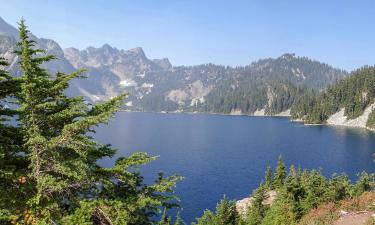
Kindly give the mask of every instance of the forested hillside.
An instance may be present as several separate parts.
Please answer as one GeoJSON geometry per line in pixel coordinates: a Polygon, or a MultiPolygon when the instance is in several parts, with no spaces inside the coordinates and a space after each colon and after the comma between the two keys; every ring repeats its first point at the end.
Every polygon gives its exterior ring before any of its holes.
{"type": "Polygon", "coordinates": [[[371,128],[374,126],[375,118],[375,113],[372,113],[372,108],[368,108],[374,103],[375,91],[375,67],[364,67],[355,71],[348,77],[338,82],[337,84],[330,87],[322,93],[312,92],[307,93],[301,97],[298,101],[292,108],[292,117],[302,119],[308,123],[326,123],[332,115],[337,115],[338,111],[342,111],[347,120],[352,120],[360,117],[365,111],[369,112],[368,119],[364,117],[367,126],[371,128]]]}
{"type": "Polygon", "coordinates": [[[304,93],[307,87],[318,91],[324,89],[328,84],[332,84],[346,76],[346,72],[334,69],[328,65],[317,62],[304,57],[299,57],[292,54],[285,54],[275,59],[263,59],[244,67],[227,67],[210,64],[188,67],[174,67],[172,72],[164,72],[163,76],[150,72],[148,78],[154,77],[152,81],[149,80],[146,82],[155,84],[148,94],[132,99],[134,108],[138,107],[139,110],[163,111],[181,111],[198,112],[254,114],[256,111],[261,114],[272,115],[288,110],[300,95],[304,93]]]}

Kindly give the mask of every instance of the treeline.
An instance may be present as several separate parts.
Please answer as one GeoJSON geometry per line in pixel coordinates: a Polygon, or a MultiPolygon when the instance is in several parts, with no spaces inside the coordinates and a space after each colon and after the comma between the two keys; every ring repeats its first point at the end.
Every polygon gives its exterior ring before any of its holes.
{"type": "MultiPolygon", "coordinates": [[[[35,47],[35,42],[30,39],[30,34],[23,20],[19,24],[20,37],[16,50],[22,75],[14,76],[0,69],[0,224],[36,224],[40,225],[55,224],[132,224],[137,225],[157,223],[163,208],[169,209],[177,206],[177,201],[172,189],[180,178],[176,176],[166,177],[160,174],[154,182],[146,185],[137,168],[155,159],[144,153],[135,153],[128,157],[119,157],[113,167],[103,168],[97,162],[104,157],[113,157],[116,151],[108,145],[98,143],[91,137],[94,127],[107,122],[122,106],[126,95],[122,95],[96,105],[89,104],[81,97],[68,97],[65,93],[70,81],[81,76],[83,71],[77,71],[70,74],[58,73],[51,75],[41,65],[56,58],[51,55],[45,55],[43,51],[35,47]]],[[[0,65],[3,69],[8,64],[4,59],[0,59],[0,65]]]]}
{"type": "MultiPolygon", "coordinates": [[[[365,109],[374,102],[375,92],[375,67],[364,67],[355,71],[348,77],[338,82],[337,84],[330,87],[325,91],[321,93],[311,91],[302,96],[293,106],[291,111],[292,117],[302,119],[308,123],[323,123],[333,114],[344,108],[345,110],[345,115],[348,119],[352,119],[362,115],[365,109]]],[[[370,128],[374,125],[375,117],[374,113],[372,113],[367,124],[370,128]]]]}
{"type": "MultiPolygon", "coordinates": [[[[274,175],[270,167],[267,168],[264,180],[258,188],[252,193],[252,203],[243,216],[236,211],[236,203],[225,198],[218,203],[215,212],[208,210],[204,212],[203,216],[197,219],[194,225],[283,225],[287,224],[289,225],[298,224],[302,221],[306,224],[329,224],[322,221],[315,223],[311,220],[306,222],[305,216],[311,210],[316,208],[323,203],[339,204],[341,200],[356,198],[366,192],[374,190],[375,186],[375,175],[362,172],[359,176],[358,181],[353,185],[346,175],[338,175],[334,174],[330,179],[325,178],[320,171],[312,170],[302,170],[293,166],[290,167],[288,173],[281,157],[280,156],[278,162],[274,175]],[[269,196],[270,191],[276,191],[277,195],[271,204],[266,204],[265,201],[269,196]]],[[[354,203],[352,207],[356,207],[354,203]]]]}
{"type": "Polygon", "coordinates": [[[272,115],[290,109],[298,97],[303,94],[307,88],[318,90],[323,90],[330,84],[335,83],[347,75],[347,72],[333,68],[325,64],[310,60],[304,57],[297,57],[292,54],[286,54],[275,59],[263,59],[244,67],[227,67],[209,64],[187,67],[174,67],[173,71],[153,72],[147,72],[147,82],[157,84],[152,90],[153,93],[144,95],[141,99],[134,99],[134,105],[146,111],[173,111],[177,110],[206,112],[227,114],[234,110],[240,110],[245,114],[251,114],[258,110],[265,109],[265,114],[272,115]],[[187,88],[191,84],[199,80],[206,87],[212,88],[209,94],[204,97],[204,101],[191,104],[193,96],[185,97],[179,104],[165,97],[169,91],[174,90],[187,91],[186,95],[189,95],[187,88]]]}
{"type": "Polygon", "coordinates": [[[284,81],[270,81],[240,80],[237,86],[230,85],[226,83],[215,89],[207,95],[207,99],[201,110],[207,112],[222,113],[227,114],[234,110],[241,110],[242,113],[247,114],[253,114],[255,111],[264,109],[266,115],[273,115],[290,109],[300,95],[304,93],[305,88],[291,84],[290,82],[284,81]]]}

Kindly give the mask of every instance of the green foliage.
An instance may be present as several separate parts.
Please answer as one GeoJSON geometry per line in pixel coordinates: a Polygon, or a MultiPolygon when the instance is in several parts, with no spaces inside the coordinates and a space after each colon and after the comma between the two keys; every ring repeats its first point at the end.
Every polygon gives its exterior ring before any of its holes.
{"type": "Polygon", "coordinates": [[[279,192],[280,196],[276,199],[272,206],[266,213],[264,219],[258,224],[267,225],[291,225],[296,224],[295,220],[296,222],[295,216],[293,212],[293,202],[287,197],[287,193],[283,190],[279,192]]]}
{"type": "Polygon", "coordinates": [[[199,225],[235,225],[240,224],[241,221],[238,214],[236,210],[235,203],[231,201],[229,201],[224,195],[224,199],[223,199],[217,204],[216,208],[216,212],[214,213],[209,210],[205,211],[202,217],[198,218],[197,217],[197,222],[192,224],[199,225]]]}
{"type": "Polygon", "coordinates": [[[265,177],[265,184],[264,182],[265,187],[266,187],[271,190],[273,189],[273,179],[272,168],[269,166],[268,165],[266,170],[265,177]]]}
{"type": "Polygon", "coordinates": [[[176,219],[174,225],[181,225],[185,224],[181,218],[179,212],[176,217],[176,219]]]}
{"type": "Polygon", "coordinates": [[[375,174],[368,174],[368,173],[364,171],[358,174],[358,180],[354,187],[354,195],[357,196],[358,196],[367,191],[370,191],[374,185],[375,183],[375,174]]]}
{"type": "Polygon", "coordinates": [[[29,163],[25,155],[27,152],[22,148],[23,140],[21,133],[21,129],[15,125],[14,119],[18,114],[17,110],[15,110],[13,106],[15,103],[14,98],[20,87],[19,79],[13,77],[8,73],[1,69],[8,65],[4,58],[0,58],[0,140],[0,223],[5,220],[6,221],[13,220],[18,218],[18,212],[22,212],[26,209],[25,207],[28,197],[33,190],[33,188],[25,183],[25,178],[29,171],[29,163]]]}
{"type": "MultiPolygon", "coordinates": [[[[324,218],[330,221],[335,220],[334,206],[340,204],[344,201],[345,207],[351,206],[363,208],[365,203],[371,201],[373,193],[375,189],[375,174],[370,174],[363,172],[358,175],[358,181],[352,184],[346,175],[338,175],[334,174],[328,179],[322,175],[321,171],[313,170],[306,170],[296,169],[292,164],[287,175],[285,172],[285,165],[280,155],[274,177],[280,180],[277,184],[275,200],[270,199],[270,190],[267,185],[263,184],[253,192],[251,205],[247,210],[245,214],[240,216],[236,221],[237,224],[250,225],[254,225],[258,224],[265,225],[291,225],[301,223],[308,224],[304,216],[310,213],[310,217],[316,218],[324,222],[324,218]],[[315,212],[309,213],[313,210],[322,205],[327,208],[321,212],[315,212]],[[358,200],[358,195],[363,200],[358,200]]],[[[202,217],[198,219],[196,224],[203,225],[214,225],[218,224],[217,215],[207,210],[202,217]]],[[[273,170],[267,167],[266,177],[269,177],[269,171],[273,170]]]]}
{"type": "MultiPolygon", "coordinates": [[[[345,108],[345,114],[348,119],[353,119],[363,114],[365,109],[374,102],[375,92],[375,67],[364,67],[355,71],[348,77],[338,82],[337,84],[330,87],[323,93],[319,93],[309,92],[300,98],[292,108],[292,117],[302,119],[308,123],[324,123],[329,117],[331,115],[343,108],[345,108]]],[[[375,117],[374,113],[371,113],[366,125],[371,128],[374,125],[375,117]]]]}
{"type": "Polygon", "coordinates": [[[273,184],[276,189],[282,187],[283,185],[286,174],[286,168],[282,157],[281,154],[278,158],[277,166],[276,169],[274,177],[274,182],[273,184]]]}
{"type": "Polygon", "coordinates": [[[248,225],[256,225],[261,223],[265,215],[267,208],[263,203],[264,201],[267,197],[266,191],[266,187],[265,185],[261,185],[258,189],[254,191],[252,196],[253,198],[252,204],[249,208],[245,219],[245,223],[248,225]]]}
{"type": "Polygon", "coordinates": [[[220,113],[229,113],[233,110],[240,110],[246,114],[252,114],[257,110],[265,109],[265,113],[269,115],[273,115],[289,109],[303,92],[305,89],[301,87],[297,87],[289,82],[281,80],[274,81],[254,80],[248,78],[250,77],[243,77],[241,81],[238,81],[238,87],[233,89],[231,83],[237,83],[231,80],[210,92],[207,97],[207,101],[203,109],[197,109],[202,111],[220,113]]]}
{"type": "MultiPolygon", "coordinates": [[[[1,70],[0,75],[1,98],[0,117],[0,182],[0,223],[11,222],[25,224],[94,224],[102,223],[109,224],[151,224],[163,207],[167,209],[178,206],[172,189],[181,177],[177,176],[164,177],[161,172],[155,182],[148,185],[144,183],[138,168],[155,159],[144,153],[135,153],[128,157],[119,158],[113,167],[103,168],[96,162],[103,157],[112,157],[116,151],[109,146],[98,143],[91,137],[94,127],[107,122],[122,106],[126,95],[121,95],[95,105],[90,105],[84,101],[82,97],[67,97],[65,93],[70,81],[81,76],[82,70],[67,74],[59,72],[51,76],[41,65],[56,58],[51,55],[45,55],[43,51],[35,48],[35,43],[30,38],[24,20],[19,23],[20,37],[17,46],[21,75],[18,79],[1,70]],[[3,104],[11,101],[13,109],[5,108],[3,104]]],[[[0,59],[1,66],[6,64],[0,59]]]]}
{"type": "Polygon", "coordinates": [[[374,130],[375,126],[375,111],[372,111],[369,115],[368,119],[366,123],[366,126],[370,128],[373,128],[374,130]]]}

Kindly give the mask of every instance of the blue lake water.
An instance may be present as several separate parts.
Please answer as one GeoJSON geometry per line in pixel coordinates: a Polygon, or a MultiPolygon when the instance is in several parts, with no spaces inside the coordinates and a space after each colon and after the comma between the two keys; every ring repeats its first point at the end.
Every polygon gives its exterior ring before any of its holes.
{"type": "MultiPolygon", "coordinates": [[[[241,199],[248,196],[259,184],[264,176],[264,172],[267,165],[275,166],[278,155],[282,155],[287,165],[293,164],[302,168],[313,169],[321,168],[324,174],[328,176],[335,172],[340,173],[344,172],[354,180],[356,174],[362,171],[375,172],[375,165],[372,160],[375,152],[375,133],[360,129],[324,126],[305,126],[299,123],[294,123],[285,118],[208,115],[137,113],[130,113],[120,112],[107,126],[102,126],[97,129],[96,138],[103,143],[110,143],[118,149],[117,156],[127,156],[133,152],[144,151],[152,155],[160,155],[159,159],[141,168],[146,180],[154,179],[159,171],[163,171],[168,175],[175,173],[183,176],[184,180],[178,183],[176,193],[181,199],[181,215],[185,221],[189,223],[202,214],[204,209],[214,209],[218,201],[225,195],[231,199],[241,199]]],[[[104,159],[101,163],[106,166],[113,165],[114,159],[104,159]]]]}

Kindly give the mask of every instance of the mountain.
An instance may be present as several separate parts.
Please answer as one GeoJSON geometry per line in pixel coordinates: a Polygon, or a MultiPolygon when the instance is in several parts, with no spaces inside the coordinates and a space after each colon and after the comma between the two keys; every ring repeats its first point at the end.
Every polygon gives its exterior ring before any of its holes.
{"type": "Polygon", "coordinates": [[[350,76],[340,81],[336,84],[330,87],[325,91],[321,93],[315,93],[313,92],[307,93],[296,102],[292,109],[292,115],[294,118],[301,119],[307,123],[325,123],[335,125],[340,125],[375,129],[375,105],[374,101],[375,95],[375,67],[364,67],[352,72],[350,76]]]}
{"type": "MultiPolygon", "coordinates": [[[[210,64],[205,64],[194,66],[172,66],[168,59],[149,59],[140,47],[128,50],[121,50],[106,44],[98,48],[90,47],[83,50],[72,48],[63,49],[53,40],[31,36],[36,42],[36,46],[45,49],[47,53],[56,55],[60,59],[43,65],[53,72],[59,71],[70,72],[79,68],[87,68],[86,79],[77,80],[72,83],[69,92],[73,95],[83,95],[90,101],[94,102],[107,99],[124,92],[130,93],[126,109],[145,111],[178,111],[224,113],[247,114],[263,114],[272,115],[289,110],[299,96],[303,95],[307,89],[322,91],[328,86],[347,76],[347,72],[333,68],[329,65],[291,54],[285,54],[277,58],[262,59],[242,67],[232,67],[210,64]]],[[[19,31],[0,18],[0,56],[5,57],[11,65],[7,69],[18,75],[17,57],[13,54],[19,31]]]]}

